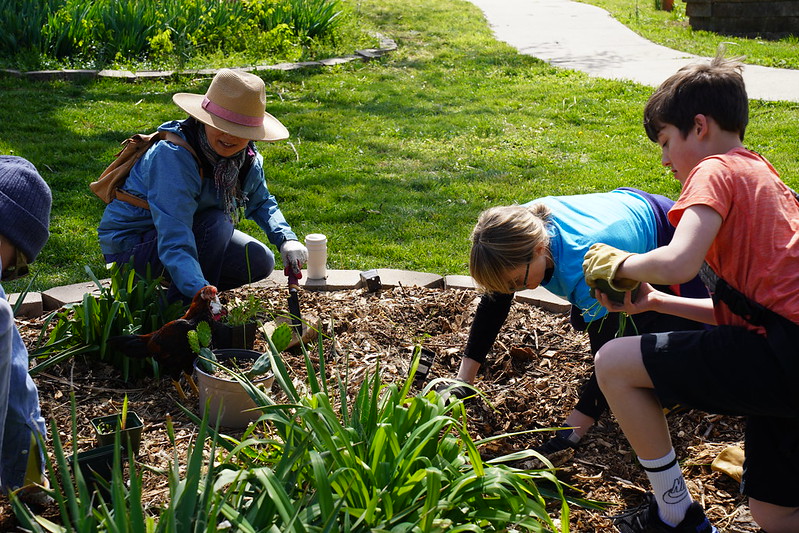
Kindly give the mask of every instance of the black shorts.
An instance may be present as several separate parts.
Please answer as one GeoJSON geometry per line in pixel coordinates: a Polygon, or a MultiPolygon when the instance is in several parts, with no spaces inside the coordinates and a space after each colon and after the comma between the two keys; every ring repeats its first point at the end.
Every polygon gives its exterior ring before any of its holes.
{"type": "Polygon", "coordinates": [[[799,407],[796,394],[797,376],[789,376],[772,351],[764,337],[740,327],[720,326],[709,330],[643,334],[641,342],[643,361],[658,396],[664,405],[680,404],[712,413],[747,417],[745,444],[746,457],[741,491],[748,496],[771,504],[789,507],[799,507],[799,407]]]}

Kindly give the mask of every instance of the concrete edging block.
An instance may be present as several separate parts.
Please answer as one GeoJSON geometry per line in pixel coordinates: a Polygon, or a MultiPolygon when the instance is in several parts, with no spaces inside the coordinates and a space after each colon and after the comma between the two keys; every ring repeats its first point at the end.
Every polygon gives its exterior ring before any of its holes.
{"type": "Polygon", "coordinates": [[[409,287],[412,286],[417,286],[429,288],[444,288],[444,278],[436,274],[394,269],[376,269],[381,280],[383,288],[389,288],[401,286],[409,287]]]}
{"type": "MultiPolygon", "coordinates": [[[[98,295],[99,291],[96,284],[90,281],[59,287],[55,287],[47,290],[41,293],[44,311],[49,311],[57,309],[67,304],[82,302],[85,293],[90,293],[98,295]]],[[[101,280],[104,286],[108,286],[111,280],[101,280]]]]}
{"type": "Polygon", "coordinates": [[[516,293],[515,300],[522,303],[530,303],[538,306],[548,311],[555,313],[564,313],[569,311],[571,307],[570,302],[552,293],[543,287],[540,286],[532,290],[527,290],[516,293]]]}
{"type": "Polygon", "coordinates": [[[459,275],[448,275],[444,277],[444,288],[463,289],[477,289],[476,283],[471,276],[459,275]]]}
{"type": "MultiPolygon", "coordinates": [[[[30,318],[36,318],[42,316],[44,312],[41,293],[37,292],[28,292],[26,295],[15,316],[17,317],[30,318]]],[[[22,293],[12,293],[7,295],[7,300],[13,308],[21,294],[22,293]]]]}

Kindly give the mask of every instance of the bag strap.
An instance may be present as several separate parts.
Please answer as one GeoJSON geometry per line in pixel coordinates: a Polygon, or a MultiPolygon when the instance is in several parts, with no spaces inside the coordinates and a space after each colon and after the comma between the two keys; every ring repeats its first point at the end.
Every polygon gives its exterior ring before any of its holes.
{"type": "Polygon", "coordinates": [[[699,272],[700,277],[711,293],[714,302],[723,301],[733,313],[740,316],[751,324],[765,328],[767,341],[788,375],[799,375],[799,360],[797,346],[799,342],[799,324],[792,321],[751,299],[716,274],[709,265],[705,262],[699,272]]]}
{"type": "MultiPolygon", "coordinates": [[[[160,131],[154,136],[151,146],[161,140],[166,140],[189,151],[189,152],[196,161],[201,180],[203,177],[203,169],[199,158],[196,152],[187,141],[178,135],[172,132],[160,131]]],[[[120,200],[143,209],[149,210],[149,205],[146,200],[117,187],[115,191],[115,197],[120,200]]]]}

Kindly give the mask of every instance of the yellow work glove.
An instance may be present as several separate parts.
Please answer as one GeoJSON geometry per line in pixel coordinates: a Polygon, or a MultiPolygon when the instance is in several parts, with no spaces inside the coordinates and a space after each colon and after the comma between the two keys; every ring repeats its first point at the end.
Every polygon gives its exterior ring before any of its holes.
{"type": "Polygon", "coordinates": [[[726,474],[740,483],[742,478],[743,470],[743,464],[745,457],[743,449],[738,446],[729,446],[722,451],[711,463],[711,469],[726,474]]]}
{"type": "Polygon", "coordinates": [[[639,281],[627,279],[616,279],[616,272],[624,260],[635,254],[618,249],[604,243],[598,243],[591,246],[585,255],[583,263],[583,270],[586,282],[591,289],[598,289],[609,294],[610,297],[615,295],[608,293],[608,289],[621,293],[634,290],[640,285],[639,281]]]}

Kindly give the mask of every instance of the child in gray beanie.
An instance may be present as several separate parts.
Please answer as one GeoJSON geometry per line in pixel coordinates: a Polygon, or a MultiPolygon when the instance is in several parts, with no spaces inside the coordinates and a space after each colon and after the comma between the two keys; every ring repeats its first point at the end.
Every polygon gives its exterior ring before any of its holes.
{"type": "MultiPolygon", "coordinates": [[[[46,427],[40,411],[38,391],[28,372],[28,352],[16,327],[12,309],[0,285],[0,490],[5,493],[20,489],[17,494],[29,503],[45,503],[49,497],[41,488],[47,486],[43,465],[43,455],[38,445],[36,436],[46,437],[46,427]]],[[[32,164],[23,158],[12,156],[0,156],[0,280],[5,281],[27,274],[27,264],[34,261],[49,237],[49,219],[52,200],[50,189],[32,164]]]]}

